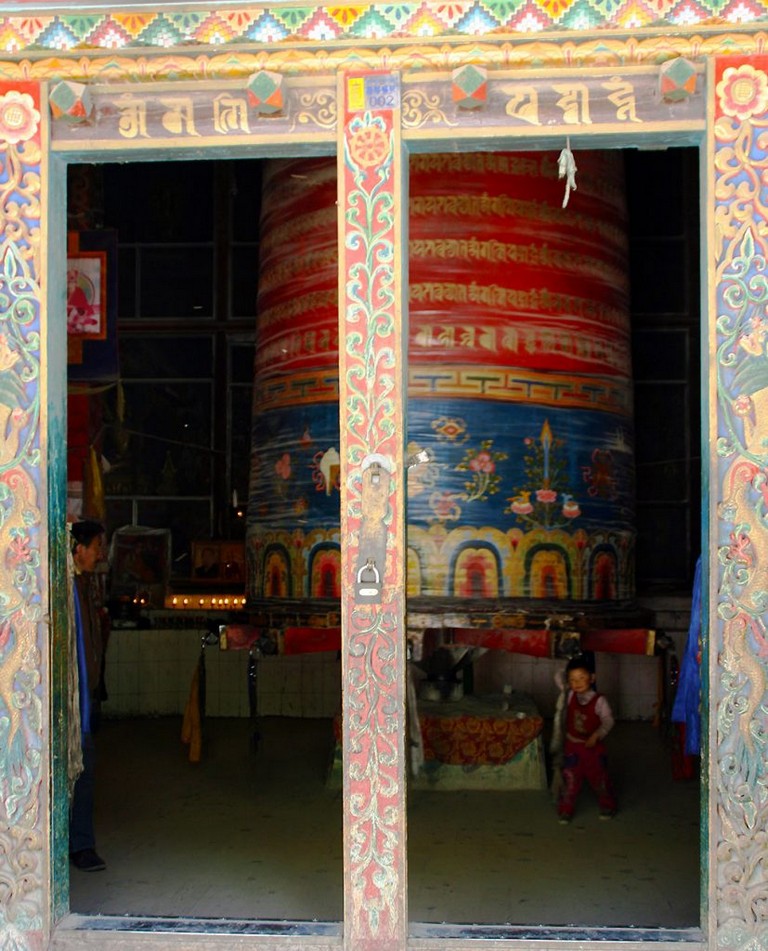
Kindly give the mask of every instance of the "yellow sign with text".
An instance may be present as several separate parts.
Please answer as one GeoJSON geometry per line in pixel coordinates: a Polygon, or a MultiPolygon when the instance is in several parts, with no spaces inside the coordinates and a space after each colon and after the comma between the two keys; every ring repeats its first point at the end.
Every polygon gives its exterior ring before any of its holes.
{"type": "Polygon", "coordinates": [[[347,79],[347,106],[350,111],[362,111],[365,107],[365,83],[363,77],[353,77],[347,79]]]}

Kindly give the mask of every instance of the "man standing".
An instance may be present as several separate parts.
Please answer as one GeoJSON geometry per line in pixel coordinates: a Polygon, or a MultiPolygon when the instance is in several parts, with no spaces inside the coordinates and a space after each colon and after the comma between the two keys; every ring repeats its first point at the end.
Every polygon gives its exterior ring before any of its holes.
{"type": "Polygon", "coordinates": [[[74,610],[77,664],[82,751],[82,770],[74,786],[70,816],[70,859],[75,868],[88,872],[106,869],[105,861],[96,853],[93,820],[94,766],[94,751],[93,734],[98,726],[103,687],[103,662],[106,645],[106,629],[96,585],[95,569],[102,556],[103,525],[95,521],[84,520],[71,525],[72,553],[74,568],[74,610]]]}

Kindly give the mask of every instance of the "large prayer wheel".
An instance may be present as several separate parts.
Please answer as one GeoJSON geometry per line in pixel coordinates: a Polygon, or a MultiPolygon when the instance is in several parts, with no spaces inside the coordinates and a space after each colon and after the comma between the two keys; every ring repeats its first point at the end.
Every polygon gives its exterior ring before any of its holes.
{"type": "MultiPolygon", "coordinates": [[[[408,456],[408,591],[410,596],[621,601],[634,596],[634,473],[623,160],[616,152],[576,152],[576,186],[565,206],[557,152],[413,155],[410,170],[408,456]]],[[[248,541],[250,598],[315,598],[339,596],[339,498],[338,309],[336,167],[334,159],[270,161],[264,178],[248,541]]]]}

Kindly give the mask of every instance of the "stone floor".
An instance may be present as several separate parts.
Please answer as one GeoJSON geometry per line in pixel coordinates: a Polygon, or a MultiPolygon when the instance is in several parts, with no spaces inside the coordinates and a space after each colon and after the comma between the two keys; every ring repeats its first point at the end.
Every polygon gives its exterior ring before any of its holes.
{"type": "MultiPolygon", "coordinates": [[[[73,911],[93,914],[334,921],[342,919],[342,794],[324,783],[333,738],[330,720],[266,718],[260,724],[262,741],[255,755],[250,749],[247,719],[208,719],[202,763],[192,766],[180,741],[180,718],[107,720],[97,738],[97,838],[108,870],[89,874],[71,870],[70,904],[73,911]]],[[[559,826],[547,792],[410,791],[408,804],[409,916],[412,922],[686,928],[699,925],[699,783],[672,781],[669,750],[650,723],[619,722],[609,740],[609,757],[622,808],[613,821],[599,821],[593,795],[584,789],[576,819],[570,826],[559,826]]]]}

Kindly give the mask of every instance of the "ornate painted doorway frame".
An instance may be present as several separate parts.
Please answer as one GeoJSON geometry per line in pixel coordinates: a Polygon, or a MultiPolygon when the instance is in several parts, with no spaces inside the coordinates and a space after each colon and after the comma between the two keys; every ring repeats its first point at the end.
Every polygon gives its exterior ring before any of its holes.
{"type": "MultiPolygon", "coordinates": [[[[622,114],[620,130],[598,122],[586,133],[583,95],[576,89],[574,122],[560,126],[603,147],[634,142],[702,145],[705,244],[703,413],[705,417],[704,480],[708,500],[702,541],[708,570],[705,625],[708,637],[707,778],[702,841],[702,932],[653,941],[656,947],[750,948],[768,946],[766,915],[766,703],[765,560],[768,542],[764,520],[768,428],[766,354],[766,164],[763,141],[768,105],[768,60],[753,54],[763,44],[759,36],[728,34],[727,50],[741,55],[714,61],[727,42],[712,33],[703,44],[699,38],[554,41],[548,47],[485,41],[481,49],[440,48],[369,50],[360,73],[361,52],[336,48],[330,75],[327,50],[304,50],[296,57],[230,52],[225,67],[213,56],[181,57],[93,57],[5,63],[0,99],[2,226],[2,367],[4,427],[0,465],[4,591],[0,645],[0,800],[0,839],[6,898],[0,908],[0,935],[4,948],[140,947],[147,937],[104,920],[97,932],[81,919],[66,918],[66,860],[55,837],[65,818],[59,714],[63,689],[65,413],[63,304],[65,168],[68,161],[161,157],[169,148],[234,156],[334,150],[336,144],[345,183],[340,194],[340,242],[348,251],[340,265],[340,332],[358,334],[342,358],[342,402],[364,413],[366,437],[345,422],[344,465],[360,474],[341,498],[350,538],[361,529],[364,513],[359,502],[366,458],[379,454],[389,463],[387,565],[382,602],[362,609],[351,593],[354,545],[345,551],[345,737],[347,782],[344,946],[350,949],[434,947],[437,939],[408,937],[404,802],[402,448],[395,437],[402,408],[403,341],[402,188],[405,148],[427,150],[445,138],[459,139],[456,127],[438,120],[453,101],[453,69],[474,61],[483,67],[516,70],[499,82],[530,79],[521,67],[565,68],[581,86],[609,57],[612,66],[645,66],[683,55],[706,68],[706,110],[700,124],[662,123],[636,130],[625,86],[608,90],[622,114]],[[288,95],[305,104],[306,127],[294,115],[256,132],[227,88],[216,114],[206,82],[241,83],[266,68],[288,95]],[[177,91],[186,102],[144,113],[132,103],[111,146],[75,120],[103,92],[101,78],[146,82],[147,99],[177,91]],[[363,244],[384,270],[382,325],[375,329],[354,291],[363,244]],[[360,199],[385,211],[383,233],[371,244],[371,220],[359,217],[360,199]],[[193,121],[196,96],[211,102],[206,134],[193,121]],[[384,367],[392,385],[385,404],[374,400],[384,367]],[[73,120],[59,138],[50,116],[52,110],[73,120]],[[351,717],[352,700],[367,711],[364,723],[351,717]],[[414,115],[423,126],[409,138],[407,127],[414,115]],[[437,101],[428,83],[443,85],[437,101]],[[379,768],[369,769],[374,746],[379,768]]],[[[517,98],[512,111],[467,133],[487,147],[539,144],[549,133],[532,127],[517,98]],[[514,119],[525,132],[510,135],[514,119]]],[[[166,933],[152,939],[154,948],[209,947],[211,936],[166,933]]],[[[272,947],[276,940],[252,929],[240,947],[272,947]]],[[[639,947],[644,935],[613,935],[611,947],[639,947]]],[[[299,948],[340,944],[306,935],[291,941],[299,948]]],[[[444,936],[439,944],[458,948],[477,942],[465,936],[444,936]]],[[[606,947],[605,938],[581,936],[580,947],[606,947]]],[[[569,946],[568,936],[551,934],[548,947],[569,946]]],[[[533,947],[525,938],[513,938],[510,946],[533,947]]]]}

